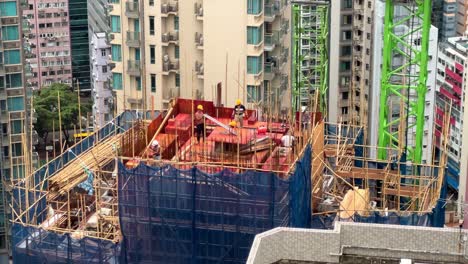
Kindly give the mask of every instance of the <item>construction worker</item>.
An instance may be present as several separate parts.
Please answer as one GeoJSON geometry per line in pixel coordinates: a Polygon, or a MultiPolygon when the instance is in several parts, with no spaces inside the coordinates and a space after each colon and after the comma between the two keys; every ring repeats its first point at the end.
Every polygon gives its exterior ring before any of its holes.
{"type": "Polygon", "coordinates": [[[243,106],[240,99],[236,99],[236,104],[233,110],[232,117],[236,122],[239,126],[241,129],[243,126],[243,122],[244,116],[247,117],[246,113],[246,109],[244,105],[243,106]]]}
{"type": "Polygon", "coordinates": [[[236,127],[237,127],[237,122],[233,120],[234,121],[230,121],[229,125],[231,133],[232,132],[234,132],[236,127]]]}
{"type": "Polygon", "coordinates": [[[152,152],[152,155],[155,160],[161,160],[161,149],[159,143],[155,138],[151,143],[150,148],[152,152]]]}
{"type": "Polygon", "coordinates": [[[197,144],[200,143],[200,139],[202,136],[204,140],[204,110],[202,105],[198,105],[197,108],[197,110],[194,117],[194,121],[197,138],[197,144]]]}
{"type": "Polygon", "coordinates": [[[292,148],[294,144],[295,138],[292,134],[292,132],[290,129],[281,139],[282,146],[288,148],[292,148]]]}

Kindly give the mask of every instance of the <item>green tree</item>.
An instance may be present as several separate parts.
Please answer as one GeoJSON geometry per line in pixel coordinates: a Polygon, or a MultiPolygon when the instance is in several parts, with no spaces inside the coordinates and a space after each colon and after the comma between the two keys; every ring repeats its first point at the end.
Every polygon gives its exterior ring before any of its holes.
{"type": "MultiPolygon", "coordinates": [[[[59,124],[59,108],[58,99],[60,95],[61,129],[65,137],[67,146],[68,146],[69,138],[68,130],[70,130],[79,123],[78,94],[72,90],[72,88],[64,84],[56,83],[35,92],[34,100],[34,106],[37,116],[37,121],[35,128],[45,144],[49,132],[56,131],[60,131],[59,124]]],[[[91,111],[91,104],[81,104],[81,115],[86,117],[86,113],[91,111]]]]}

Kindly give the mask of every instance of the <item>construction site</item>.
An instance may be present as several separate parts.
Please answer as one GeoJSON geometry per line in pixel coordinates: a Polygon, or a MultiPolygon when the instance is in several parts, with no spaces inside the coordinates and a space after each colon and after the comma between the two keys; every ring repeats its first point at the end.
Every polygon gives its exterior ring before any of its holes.
{"type": "Polygon", "coordinates": [[[400,161],[399,149],[387,149],[389,160],[370,160],[365,157],[371,146],[362,145],[362,127],[325,123],[319,112],[297,112],[293,120],[266,119],[247,109],[249,117],[242,128],[227,127],[233,109],[215,106],[212,102],[178,98],[166,113],[150,113],[148,119],[138,118],[133,112],[125,112],[98,132],[80,142],[30,176],[14,184],[13,212],[14,260],[36,263],[43,261],[83,263],[148,263],[157,258],[169,263],[186,263],[195,260],[205,263],[244,263],[256,234],[277,227],[329,228],[335,221],[349,221],[431,226],[440,226],[436,211],[443,181],[443,155],[439,165],[423,165],[400,161]],[[193,114],[200,104],[205,110],[205,139],[198,143],[193,133],[193,114]],[[148,148],[154,138],[161,143],[161,160],[154,160],[148,148]],[[288,133],[296,136],[296,144],[292,147],[281,147],[281,138],[288,133]]]}
{"type": "MultiPolygon", "coordinates": [[[[292,106],[287,112],[273,111],[267,104],[255,109],[246,109],[242,124],[232,122],[235,110],[216,102],[192,98],[172,98],[167,109],[122,112],[103,127],[77,143],[35,171],[11,182],[12,250],[14,262],[22,263],[245,263],[256,234],[279,227],[333,229],[336,222],[357,222],[437,227],[444,227],[444,206],[440,198],[446,195],[445,173],[450,122],[450,106],[446,107],[443,130],[434,141],[439,148],[430,163],[421,161],[422,137],[424,129],[424,98],[425,78],[420,77],[427,73],[427,50],[415,51],[397,45],[384,47],[385,55],[383,65],[378,146],[367,145],[367,127],[348,122],[328,123],[327,98],[335,96],[328,91],[328,33],[329,7],[327,1],[315,1],[320,35],[315,39],[317,64],[311,74],[318,80],[312,85],[299,67],[304,57],[298,53],[300,34],[294,35],[293,68],[290,88],[292,106]],[[203,130],[197,139],[195,118],[199,110],[203,113],[203,130]],[[395,53],[404,58],[397,67],[391,62],[395,53]],[[156,140],[160,149],[157,156],[153,148],[156,140]]],[[[421,19],[430,9],[429,1],[421,1],[409,15],[421,19]]],[[[389,37],[394,26],[411,20],[403,17],[384,28],[389,37]]],[[[417,28],[422,32],[421,43],[428,43],[428,23],[417,28]]],[[[387,1],[387,8],[394,8],[392,1],[387,1]]],[[[300,12],[297,3],[292,12],[300,12]]],[[[407,8],[407,1],[400,1],[407,8]]]]}

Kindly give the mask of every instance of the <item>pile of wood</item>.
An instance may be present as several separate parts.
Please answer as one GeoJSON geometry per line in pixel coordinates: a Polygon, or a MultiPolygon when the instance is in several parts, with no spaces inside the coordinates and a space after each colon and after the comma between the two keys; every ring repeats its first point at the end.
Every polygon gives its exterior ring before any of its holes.
{"type": "Polygon", "coordinates": [[[81,182],[85,181],[88,177],[87,171],[95,172],[110,163],[114,158],[116,150],[120,145],[120,139],[121,135],[117,135],[108,138],[94,147],[81,154],[75,159],[68,164],[49,179],[49,187],[48,200],[52,200],[70,191],[81,182]]]}

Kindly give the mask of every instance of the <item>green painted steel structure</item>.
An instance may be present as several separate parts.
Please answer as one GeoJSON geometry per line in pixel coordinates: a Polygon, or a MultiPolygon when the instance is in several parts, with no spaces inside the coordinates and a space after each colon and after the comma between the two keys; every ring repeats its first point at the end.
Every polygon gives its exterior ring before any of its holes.
{"type": "Polygon", "coordinates": [[[431,24],[431,0],[398,1],[392,0],[386,0],[386,6],[384,26],[384,39],[379,120],[379,132],[378,144],[380,148],[378,154],[378,158],[385,159],[387,155],[387,148],[391,147],[403,149],[406,154],[406,159],[415,162],[421,163],[424,128],[425,97],[427,89],[426,83],[428,76],[427,68],[429,57],[428,51],[429,43],[429,35],[431,24]],[[393,105],[404,105],[404,110],[396,113],[388,108],[393,105]],[[400,127],[406,128],[405,140],[397,135],[400,127]],[[408,142],[409,130],[415,131],[414,141],[408,142]],[[407,15],[395,14],[395,9],[398,5],[407,15]],[[408,30],[401,34],[397,33],[403,26],[407,26],[408,30]],[[397,65],[394,60],[401,57],[404,62],[397,65]],[[421,45],[421,49],[415,49],[416,43],[421,45]]]}
{"type": "Polygon", "coordinates": [[[325,113],[327,109],[326,104],[328,100],[327,96],[328,86],[328,69],[329,65],[328,61],[329,31],[329,7],[328,3],[320,3],[302,4],[298,3],[293,5],[292,9],[293,15],[293,65],[292,69],[293,83],[293,109],[297,111],[300,106],[309,104],[312,98],[312,94],[317,90],[320,94],[319,98],[321,111],[325,113]],[[305,24],[302,19],[301,11],[306,8],[310,14],[310,24],[305,24]],[[305,54],[301,51],[303,39],[310,45],[308,54],[305,54]],[[304,75],[302,68],[305,61],[310,62],[310,70],[304,75]]]}

